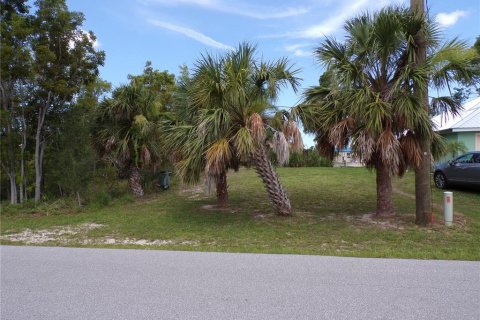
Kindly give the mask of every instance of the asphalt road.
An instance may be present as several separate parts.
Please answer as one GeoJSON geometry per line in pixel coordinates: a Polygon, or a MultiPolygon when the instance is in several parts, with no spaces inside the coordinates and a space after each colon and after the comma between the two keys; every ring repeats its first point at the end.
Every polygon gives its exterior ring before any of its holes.
{"type": "Polygon", "coordinates": [[[480,262],[383,259],[366,259],[316,256],[213,253],[137,250],[94,249],[1,246],[1,319],[230,319],[450,319],[480,319],[480,262]]]}

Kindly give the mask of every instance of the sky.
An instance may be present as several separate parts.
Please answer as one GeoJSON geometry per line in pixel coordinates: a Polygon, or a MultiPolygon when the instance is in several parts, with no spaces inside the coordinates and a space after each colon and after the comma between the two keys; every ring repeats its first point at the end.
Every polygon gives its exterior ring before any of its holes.
{"type": "MultiPolygon", "coordinates": [[[[321,65],[315,59],[313,52],[325,37],[334,37],[340,40],[344,37],[342,26],[345,20],[367,11],[371,12],[390,4],[403,4],[408,5],[410,1],[400,0],[297,0],[283,1],[267,0],[262,1],[220,0],[66,0],[70,10],[83,12],[86,19],[83,26],[85,31],[93,31],[97,37],[96,47],[106,53],[105,65],[100,69],[100,76],[115,86],[126,83],[128,74],[141,74],[146,61],[152,61],[154,69],[167,70],[175,75],[179,75],[179,66],[184,64],[191,68],[199,57],[204,53],[221,54],[235,47],[240,43],[246,41],[257,45],[259,56],[267,60],[275,60],[286,56],[295,67],[302,69],[298,76],[303,79],[300,91],[296,93],[291,90],[283,90],[275,105],[291,107],[300,101],[303,89],[316,85],[323,70],[321,65]]],[[[480,0],[426,0],[429,13],[443,28],[446,39],[457,37],[467,41],[470,46],[480,34],[480,0]]],[[[313,137],[304,137],[305,146],[313,146],[313,137]]]]}

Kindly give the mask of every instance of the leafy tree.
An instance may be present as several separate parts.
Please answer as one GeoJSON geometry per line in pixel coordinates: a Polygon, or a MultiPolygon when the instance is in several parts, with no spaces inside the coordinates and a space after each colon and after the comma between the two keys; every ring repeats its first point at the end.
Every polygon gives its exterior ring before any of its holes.
{"type": "Polygon", "coordinates": [[[25,146],[25,132],[24,124],[22,100],[24,95],[26,82],[31,78],[31,51],[29,45],[32,35],[31,19],[28,14],[28,8],[26,1],[16,0],[0,1],[0,13],[1,17],[0,26],[1,32],[0,63],[1,67],[0,75],[1,117],[2,155],[1,164],[2,170],[8,177],[10,184],[9,192],[11,205],[17,203],[18,199],[17,190],[20,195],[20,201],[23,201],[25,190],[24,186],[23,153],[25,146]],[[21,167],[20,186],[17,180],[18,145],[21,145],[21,167]]]}
{"type": "Polygon", "coordinates": [[[167,71],[162,71],[153,69],[151,61],[147,61],[142,75],[129,75],[128,78],[130,81],[134,81],[138,85],[142,85],[147,89],[153,91],[157,95],[157,99],[163,112],[168,111],[172,109],[173,98],[173,94],[175,90],[175,76],[167,71]]]}
{"type": "Polygon", "coordinates": [[[97,157],[92,143],[93,139],[92,134],[95,118],[95,110],[99,101],[110,89],[110,83],[97,79],[98,80],[82,88],[74,102],[66,107],[63,112],[51,118],[49,129],[51,133],[45,159],[45,192],[56,195],[65,196],[76,196],[79,205],[83,204],[88,190],[95,178],[97,157]]]}
{"type": "Polygon", "coordinates": [[[182,81],[178,95],[180,103],[178,114],[184,115],[188,119],[169,129],[169,139],[172,149],[176,151],[180,160],[177,164],[178,171],[185,181],[190,182],[197,181],[204,169],[208,178],[213,178],[216,184],[218,206],[226,206],[228,201],[227,174],[228,169],[237,170],[241,163],[253,164],[258,174],[263,180],[269,196],[278,214],[285,215],[291,214],[290,202],[268,158],[266,150],[267,142],[276,152],[280,164],[284,164],[288,161],[289,151],[289,141],[296,146],[301,146],[300,134],[294,123],[287,121],[282,124],[282,130],[275,129],[270,121],[269,111],[274,109],[272,103],[277,97],[281,87],[289,85],[296,91],[299,79],[295,76],[299,70],[293,70],[286,58],[271,62],[260,61],[255,57],[256,48],[247,43],[239,45],[236,50],[222,56],[216,57],[208,54],[197,61],[191,79],[186,75],[187,70],[183,69],[182,81]]]}
{"type": "MultiPolygon", "coordinates": [[[[427,108],[422,108],[422,97],[416,94],[416,90],[428,88],[430,78],[433,85],[443,88],[452,77],[469,74],[466,70],[470,57],[464,42],[452,40],[439,48],[439,35],[435,25],[427,23],[424,16],[419,16],[404,8],[387,7],[374,14],[366,13],[345,23],[346,39],[343,43],[330,38],[325,39],[315,52],[319,61],[326,66],[330,76],[323,80],[324,85],[313,87],[305,91],[305,102],[296,108],[296,113],[302,121],[306,130],[316,134],[317,147],[323,155],[332,157],[334,148],[345,148],[350,142],[353,152],[365,160],[367,166],[376,170],[377,196],[376,214],[382,216],[394,214],[391,179],[393,175],[402,175],[409,165],[417,169],[423,158],[421,141],[435,141],[439,138],[433,131],[427,108]],[[420,64],[417,58],[415,37],[422,28],[425,30],[425,41],[432,53],[424,64],[420,64]]],[[[450,98],[440,98],[435,101],[435,107],[456,110],[459,106],[450,98]]]]}
{"type": "Polygon", "coordinates": [[[104,63],[104,52],[95,50],[94,46],[95,36],[92,32],[86,33],[81,29],[84,19],[83,13],[69,11],[64,0],[37,0],[34,5],[38,8],[32,20],[32,24],[35,30],[31,44],[33,56],[33,70],[34,78],[32,95],[34,98],[32,102],[36,107],[37,121],[35,139],[35,202],[40,201],[43,172],[43,163],[46,144],[47,116],[60,111],[64,105],[75,97],[83,86],[95,81],[98,74],[98,67],[104,63]]]}

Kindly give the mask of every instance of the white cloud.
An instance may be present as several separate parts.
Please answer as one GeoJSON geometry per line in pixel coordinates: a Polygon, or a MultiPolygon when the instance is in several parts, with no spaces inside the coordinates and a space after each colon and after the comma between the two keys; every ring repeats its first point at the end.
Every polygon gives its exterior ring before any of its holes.
{"type": "Polygon", "coordinates": [[[449,27],[457,23],[457,22],[461,17],[465,16],[469,13],[461,10],[457,10],[449,13],[440,13],[436,15],[436,21],[440,26],[445,27],[449,27]]]}
{"type": "Polygon", "coordinates": [[[149,19],[148,22],[153,25],[172,31],[182,34],[206,45],[212,47],[225,50],[234,50],[234,48],[230,46],[217,41],[195,30],[179,26],[165,22],[160,21],[152,19],[149,19]]]}
{"type": "Polygon", "coordinates": [[[306,51],[302,49],[298,49],[293,52],[294,55],[300,57],[304,57],[313,56],[313,53],[310,51],[306,51]]]}
{"type": "Polygon", "coordinates": [[[156,4],[167,6],[184,5],[193,5],[203,7],[212,10],[259,19],[270,19],[291,17],[304,14],[308,12],[310,8],[304,7],[286,7],[278,8],[255,5],[251,5],[237,1],[205,0],[138,0],[145,5],[156,4]]]}
{"type": "Polygon", "coordinates": [[[293,54],[294,56],[303,57],[313,56],[313,50],[311,49],[303,49],[307,47],[312,47],[313,45],[309,43],[300,43],[302,44],[297,44],[289,45],[285,47],[285,50],[293,54]]]}
{"type": "Polygon", "coordinates": [[[293,31],[280,35],[269,36],[272,37],[286,37],[295,38],[314,39],[330,35],[342,28],[342,26],[347,19],[359,14],[363,11],[368,9],[370,11],[392,4],[400,4],[406,2],[403,0],[351,0],[349,1],[343,1],[339,10],[332,13],[330,17],[318,24],[310,26],[298,31],[293,31]]]}

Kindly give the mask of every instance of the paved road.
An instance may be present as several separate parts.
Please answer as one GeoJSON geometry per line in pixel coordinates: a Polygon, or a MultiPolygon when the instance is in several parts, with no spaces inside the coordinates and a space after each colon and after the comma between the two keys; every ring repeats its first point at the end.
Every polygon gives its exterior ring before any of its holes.
{"type": "Polygon", "coordinates": [[[330,319],[480,319],[480,262],[368,259],[289,255],[266,255],[135,250],[56,248],[42,247],[21,247],[1,246],[1,319],[235,319],[330,319]]]}

